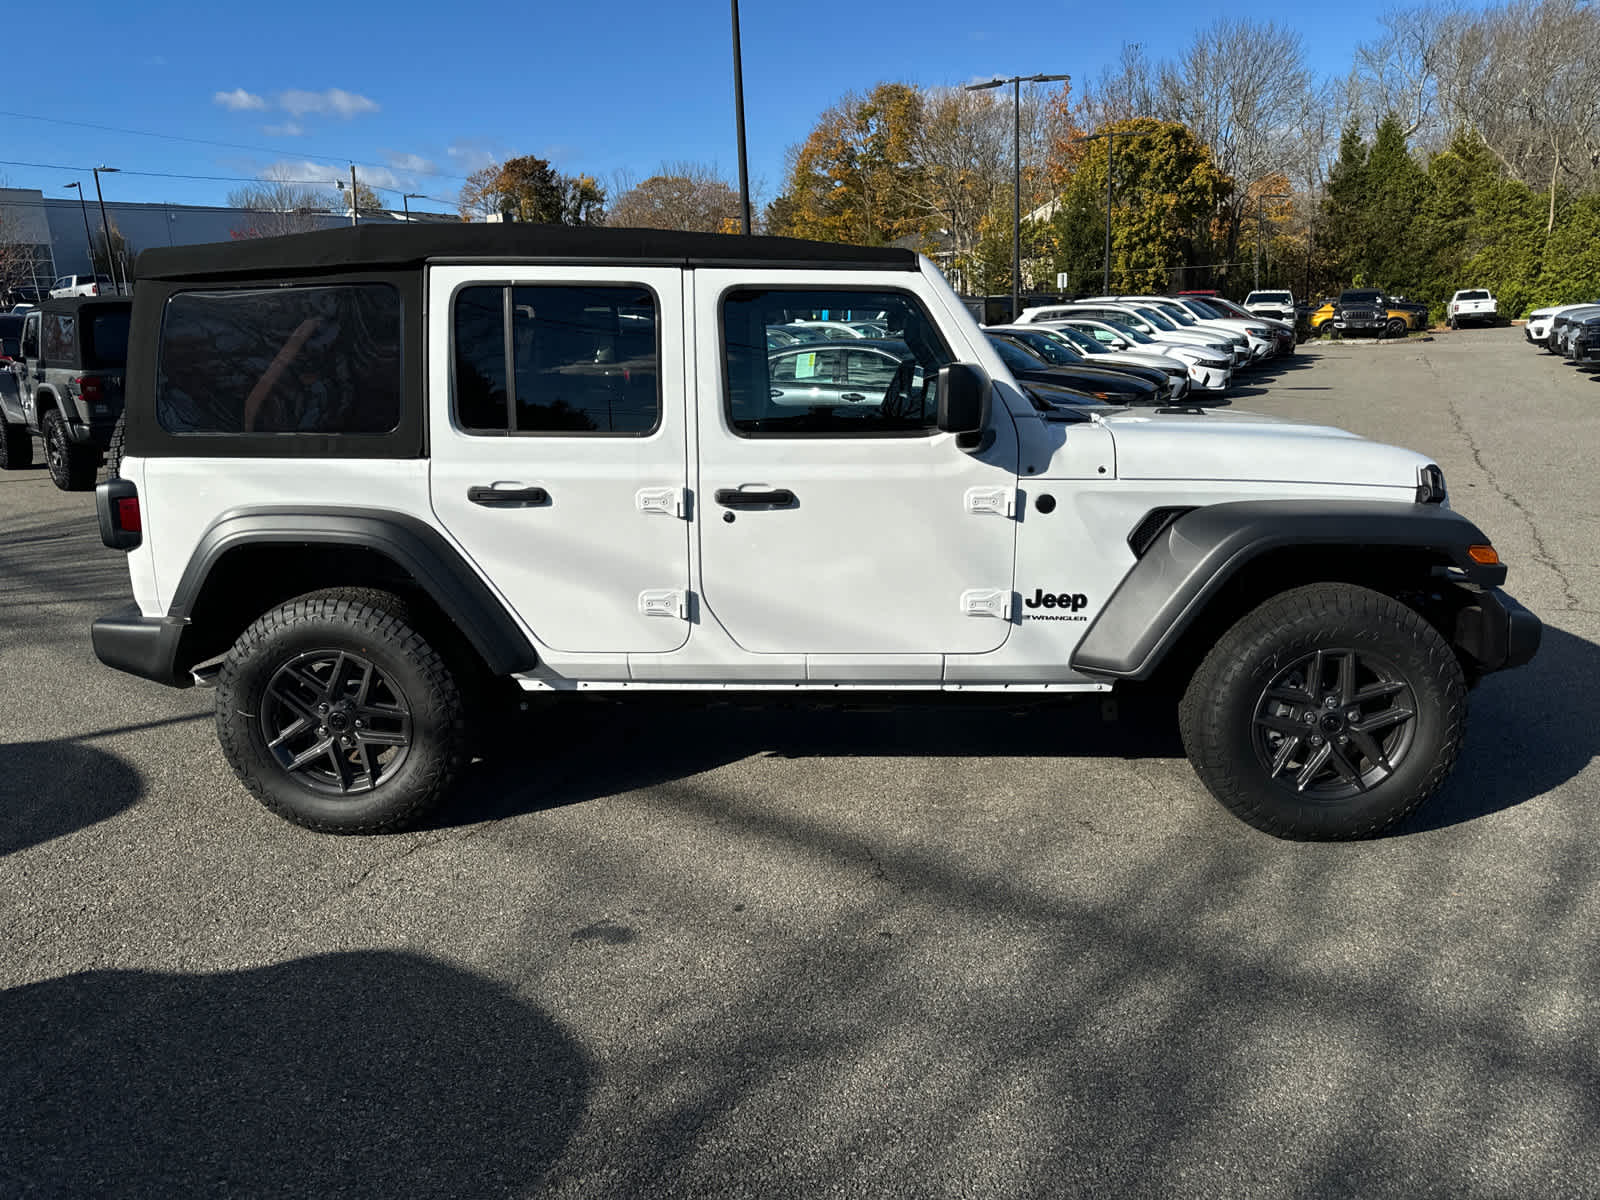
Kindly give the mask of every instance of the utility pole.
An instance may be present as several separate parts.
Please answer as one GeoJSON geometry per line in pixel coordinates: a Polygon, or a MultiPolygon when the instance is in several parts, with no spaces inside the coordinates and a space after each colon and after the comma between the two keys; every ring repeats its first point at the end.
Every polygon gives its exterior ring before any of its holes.
{"type": "Polygon", "coordinates": [[[1288,194],[1278,193],[1271,193],[1258,196],[1258,217],[1256,233],[1256,249],[1254,267],[1254,277],[1253,290],[1259,290],[1261,285],[1262,261],[1262,227],[1264,219],[1264,203],[1270,199],[1281,199],[1290,198],[1288,194]]]}
{"type": "Polygon", "coordinates": [[[415,193],[403,193],[403,206],[405,214],[405,220],[408,225],[410,223],[409,206],[408,202],[410,198],[426,198],[425,194],[415,193]]]}
{"type": "Polygon", "coordinates": [[[751,231],[751,208],[748,178],[742,78],[741,39],[738,0],[731,0],[732,46],[736,118],[737,151],[741,205],[740,226],[742,235],[749,235],[751,231]]]}
{"type": "Polygon", "coordinates": [[[1020,310],[1020,262],[1021,254],[1020,231],[1020,82],[1053,82],[1070,80],[1070,76],[1063,74],[1052,75],[1036,74],[1028,76],[1000,77],[981,83],[965,85],[964,90],[974,91],[991,89],[1010,83],[1014,89],[1013,149],[1014,153],[1013,194],[1013,248],[1011,304],[1011,319],[1015,320],[1020,310]]]}
{"type": "Polygon", "coordinates": [[[86,245],[89,256],[90,273],[94,274],[94,254],[91,234],[88,220],[84,193],[79,180],[63,186],[67,190],[76,190],[80,200],[80,207],[86,238],[86,245]]]}
{"type": "Polygon", "coordinates": [[[1104,240],[1103,293],[1110,296],[1112,234],[1113,179],[1115,139],[1120,136],[1130,136],[1135,130],[1109,130],[1103,132],[1084,136],[1073,140],[1073,144],[1089,141],[1105,139],[1108,143],[1105,234],[1104,240]]]}
{"type": "Polygon", "coordinates": [[[359,201],[356,188],[357,184],[354,164],[350,163],[351,191],[351,223],[353,227],[358,224],[359,201]]]}

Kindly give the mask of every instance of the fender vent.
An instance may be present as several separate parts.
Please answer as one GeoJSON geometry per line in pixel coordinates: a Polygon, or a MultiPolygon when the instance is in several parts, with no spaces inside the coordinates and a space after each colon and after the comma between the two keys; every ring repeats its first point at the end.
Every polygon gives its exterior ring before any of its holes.
{"type": "Polygon", "coordinates": [[[1177,519],[1194,510],[1194,506],[1183,506],[1179,507],[1161,507],[1153,509],[1145,515],[1128,536],[1127,542],[1136,557],[1142,557],[1161,533],[1177,519]]]}

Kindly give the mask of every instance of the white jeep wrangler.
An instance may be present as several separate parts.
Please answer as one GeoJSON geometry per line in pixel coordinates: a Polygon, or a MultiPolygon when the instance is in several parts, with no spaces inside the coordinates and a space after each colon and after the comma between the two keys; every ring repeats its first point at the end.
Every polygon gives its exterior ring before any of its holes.
{"type": "Polygon", "coordinates": [[[652,231],[463,225],[359,228],[224,245],[153,250],[140,256],[128,366],[125,453],[97,497],[103,539],[128,553],[135,605],[94,622],[93,645],[105,664],[175,686],[215,682],[220,743],[241,782],[276,813],[317,830],[359,832],[398,829],[444,797],[462,760],[475,698],[508,685],[563,698],[586,692],[1094,694],[1166,682],[1182,690],[1178,724],[1205,785],[1242,819],[1282,837],[1355,837],[1385,828],[1424,801],[1448,775],[1464,730],[1467,683],[1534,654],[1541,624],[1497,589],[1506,575],[1486,535],[1448,507],[1441,472],[1422,456],[1334,430],[1237,413],[1052,404],[1016,384],[935,266],[908,251],[652,231]],[[800,355],[768,351],[769,327],[870,317],[884,331],[867,354],[837,342],[800,355]]]}

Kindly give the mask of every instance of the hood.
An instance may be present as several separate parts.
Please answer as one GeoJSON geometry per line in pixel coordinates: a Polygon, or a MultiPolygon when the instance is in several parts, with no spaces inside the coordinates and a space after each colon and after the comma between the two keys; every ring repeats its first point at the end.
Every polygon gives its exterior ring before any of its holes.
{"type": "Polygon", "coordinates": [[[1420,469],[1431,461],[1419,453],[1371,441],[1340,429],[1241,411],[1191,408],[1107,412],[1102,418],[1115,443],[1118,478],[1127,479],[1176,479],[1390,486],[1416,489],[1420,469]]]}

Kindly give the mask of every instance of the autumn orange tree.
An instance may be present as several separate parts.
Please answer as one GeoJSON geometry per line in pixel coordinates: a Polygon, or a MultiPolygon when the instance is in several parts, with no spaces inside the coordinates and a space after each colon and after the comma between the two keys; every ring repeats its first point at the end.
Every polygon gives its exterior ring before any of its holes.
{"type": "Polygon", "coordinates": [[[514,221],[555,224],[590,225],[602,223],[607,192],[593,177],[585,175],[570,176],[556,171],[547,160],[533,156],[519,156],[484,167],[469,176],[458,197],[458,210],[464,220],[479,219],[497,213],[514,221]]]}

